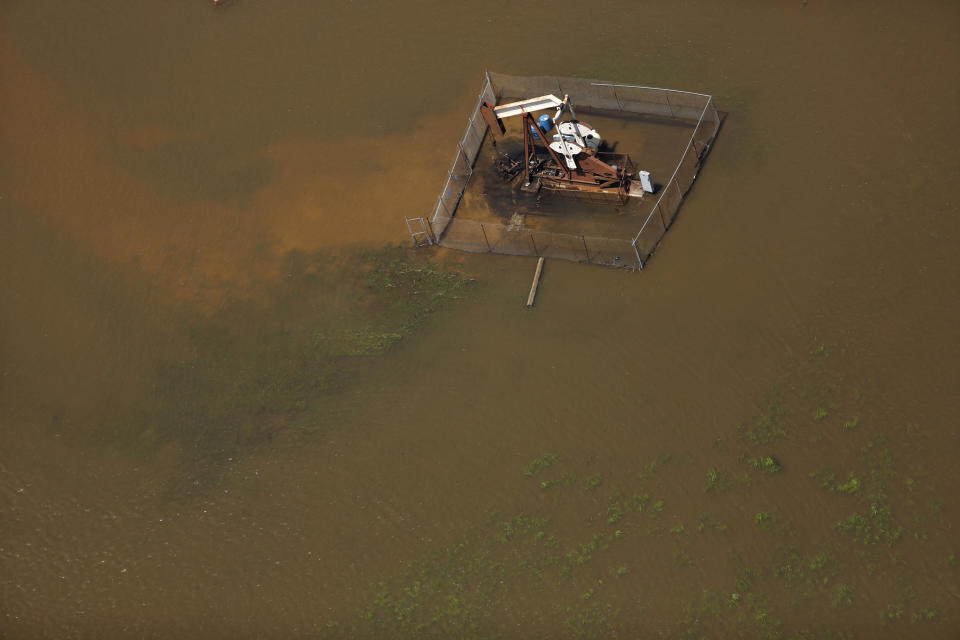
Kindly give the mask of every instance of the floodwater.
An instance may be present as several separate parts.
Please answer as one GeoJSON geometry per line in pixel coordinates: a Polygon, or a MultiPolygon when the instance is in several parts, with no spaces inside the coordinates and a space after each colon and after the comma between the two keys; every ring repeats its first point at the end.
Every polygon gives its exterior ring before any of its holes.
{"type": "MultiPolygon", "coordinates": [[[[259,2],[42,3],[13,0],[0,9],[0,519],[0,636],[12,638],[119,637],[956,637],[960,632],[956,411],[960,377],[958,233],[960,8],[954,3],[698,2],[535,5],[259,2]],[[429,315],[380,294],[356,274],[360,251],[408,241],[402,217],[430,211],[487,68],[508,73],[571,75],[712,93],[727,116],[701,175],[647,270],[639,273],[550,261],[533,311],[524,307],[534,260],[450,252],[427,254],[475,280],[429,315]]],[[[423,277],[439,297],[443,282],[423,277]]]]}

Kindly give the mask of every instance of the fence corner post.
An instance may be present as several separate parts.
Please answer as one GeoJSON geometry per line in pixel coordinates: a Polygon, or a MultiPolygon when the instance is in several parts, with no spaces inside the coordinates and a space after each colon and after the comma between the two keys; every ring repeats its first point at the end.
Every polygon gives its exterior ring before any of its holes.
{"type": "Polygon", "coordinates": [[[644,269],[644,263],[640,256],[639,250],[635,239],[632,243],[640,270],[644,269]]]}

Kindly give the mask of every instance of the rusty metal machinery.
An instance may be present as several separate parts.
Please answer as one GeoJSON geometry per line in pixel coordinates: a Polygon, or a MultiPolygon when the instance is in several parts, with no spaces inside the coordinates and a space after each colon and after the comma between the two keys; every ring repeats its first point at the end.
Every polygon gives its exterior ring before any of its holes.
{"type": "Polygon", "coordinates": [[[565,95],[562,100],[551,94],[498,106],[485,102],[480,107],[481,114],[491,130],[503,135],[507,132],[502,119],[519,115],[522,120],[523,142],[523,162],[501,153],[497,166],[498,174],[505,179],[513,179],[523,170],[522,191],[537,192],[542,188],[573,194],[589,194],[612,197],[614,201],[623,202],[629,195],[642,195],[643,191],[634,184],[634,167],[628,156],[621,154],[607,154],[601,159],[599,150],[602,140],[599,133],[588,124],[577,119],[569,97],[565,95]],[[542,115],[536,120],[533,113],[555,108],[554,116],[542,115]],[[544,157],[538,152],[541,148],[547,153],[544,157]]]}

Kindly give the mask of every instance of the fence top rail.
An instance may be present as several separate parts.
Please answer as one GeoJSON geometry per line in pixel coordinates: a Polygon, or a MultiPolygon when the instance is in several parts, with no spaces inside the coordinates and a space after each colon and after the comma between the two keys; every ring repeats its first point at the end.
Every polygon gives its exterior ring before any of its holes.
{"type": "Polygon", "coordinates": [[[591,82],[591,86],[603,86],[616,87],[631,88],[652,90],[688,94],[712,99],[712,95],[681,90],[635,85],[612,83],[603,83],[591,82]]]}

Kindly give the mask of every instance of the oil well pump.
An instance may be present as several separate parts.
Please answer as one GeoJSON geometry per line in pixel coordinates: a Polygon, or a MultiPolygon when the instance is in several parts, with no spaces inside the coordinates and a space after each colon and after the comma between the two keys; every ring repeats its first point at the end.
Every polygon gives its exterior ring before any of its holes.
{"type": "Polygon", "coordinates": [[[533,193],[543,188],[573,195],[595,196],[623,203],[628,196],[642,196],[644,192],[653,192],[648,171],[637,172],[628,155],[599,152],[603,140],[598,132],[588,124],[578,120],[568,94],[562,100],[552,94],[496,106],[485,101],[480,108],[481,114],[491,130],[505,136],[506,130],[503,119],[520,115],[523,121],[523,162],[501,155],[497,171],[504,178],[513,178],[522,171],[523,179],[521,190],[533,193]],[[535,120],[534,112],[554,110],[554,115],[542,114],[535,120]],[[538,149],[542,145],[546,156],[539,155],[538,149]]]}

